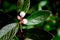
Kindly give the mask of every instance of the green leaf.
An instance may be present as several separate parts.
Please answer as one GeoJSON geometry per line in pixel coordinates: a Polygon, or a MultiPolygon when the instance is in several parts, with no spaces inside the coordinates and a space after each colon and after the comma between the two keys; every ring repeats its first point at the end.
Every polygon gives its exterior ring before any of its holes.
{"type": "Polygon", "coordinates": [[[24,0],[24,4],[22,10],[23,11],[27,12],[30,6],[30,0],[24,0]]]}
{"type": "Polygon", "coordinates": [[[18,12],[22,11],[27,12],[30,6],[30,0],[18,0],[18,12]]]}
{"type": "Polygon", "coordinates": [[[39,4],[40,7],[45,6],[47,3],[47,1],[41,1],[39,4]]]}
{"type": "Polygon", "coordinates": [[[35,6],[34,6],[30,8],[27,13],[30,14],[36,11],[37,11],[37,7],[35,6]]]}
{"type": "Polygon", "coordinates": [[[29,29],[34,28],[34,26],[23,26],[22,29],[29,29]]]}
{"type": "Polygon", "coordinates": [[[36,25],[38,28],[39,28],[43,26],[44,22],[42,22],[36,25]]]}
{"type": "Polygon", "coordinates": [[[53,36],[52,34],[48,32],[38,28],[34,28],[30,29],[26,29],[22,31],[24,31],[24,38],[29,38],[33,40],[51,40],[53,36]]]}
{"type": "Polygon", "coordinates": [[[14,36],[13,40],[14,39],[15,40],[19,40],[17,36],[14,36]]]}
{"type": "Polygon", "coordinates": [[[9,24],[3,27],[0,31],[0,40],[9,40],[13,38],[17,32],[18,30],[18,24],[16,23],[12,23],[10,24],[9,24]]]}
{"type": "Polygon", "coordinates": [[[20,12],[23,6],[24,2],[24,0],[18,0],[17,5],[17,11],[20,12]]]}
{"type": "Polygon", "coordinates": [[[42,7],[46,5],[47,3],[47,1],[41,1],[38,5],[38,10],[42,10],[42,7]]]}
{"type": "Polygon", "coordinates": [[[43,10],[35,12],[28,17],[27,16],[28,22],[26,25],[36,25],[40,23],[45,21],[49,16],[50,15],[50,11],[46,10],[43,10]]]}

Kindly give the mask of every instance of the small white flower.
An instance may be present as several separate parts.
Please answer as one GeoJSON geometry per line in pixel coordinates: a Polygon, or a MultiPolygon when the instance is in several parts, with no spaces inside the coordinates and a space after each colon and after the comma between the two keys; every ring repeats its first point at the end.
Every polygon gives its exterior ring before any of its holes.
{"type": "Polygon", "coordinates": [[[27,19],[23,19],[23,24],[27,24],[28,20],[27,19]]]}
{"type": "Polygon", "coordinates": [[[27,19],[23,19],[23,17],[27,14],[23,11],[20,12],[20,17],[18,14],[17,19],[21,21],[19,23],[27,24],[28,20],[27,19]]]}
{"type": "Polygon", "coordinates": [[[21,10],[20,15],[22,18],[24,17],[26,13],[23,11],[22,12],[21,10]]]}

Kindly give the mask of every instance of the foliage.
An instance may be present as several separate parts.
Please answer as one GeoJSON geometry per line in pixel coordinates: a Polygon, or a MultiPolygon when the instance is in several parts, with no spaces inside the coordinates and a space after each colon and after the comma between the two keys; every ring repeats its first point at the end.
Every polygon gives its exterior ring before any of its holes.
{"type": "Polygon", "coordinates": [[[18,30],[18,24],[17,23],[14,23],[7,25],[3,27],[0,31],[0,40],[11,40],[15,35],[18,30]]]}
{"type": "Polygon", "coordinates": [[[1,25],[0,30],[0,40],[19,40],[21,38],[25,38],[23,39],[28,38],[30,38],[34,40],[60,40],[60,35],[59,37],[60,33],[60,14],[59,16],[60,11],[58,10],[60,10],[59,5],[60,4],[58,0],[54,1],[56,0],[51,1],[53,0],[16,0],[18,1],[12,0],[7,0],[3,1],[1,0],[0,16],[0,27],[1,25]],[[18,15],[20,15],[18,14],[22,11],[24,11],[26,14],[27,15],[23,18],[26,18],[28,20],[27,24],[21,24],[23,25],[20,24],[19,26],[18,22],[19,22],[16,17],[18,15]],[[17,36],[16,32],[17,33],[18,30],[19,32],[18,28],[21,26],[23,26],[19,29],[22,29],[23,33],[22,34],[24,35],[19,35],[22,37],[17,36]]]}

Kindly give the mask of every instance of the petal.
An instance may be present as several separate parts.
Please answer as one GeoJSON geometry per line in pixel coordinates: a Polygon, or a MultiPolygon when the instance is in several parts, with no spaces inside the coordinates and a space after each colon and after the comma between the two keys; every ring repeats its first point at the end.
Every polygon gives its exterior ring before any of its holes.
{"type": "Polygon", "coordinates": [[[22,18],[27,14],[23,11],[21,11],[20,14],[20,15],[22,18]]]}
{"type": "Polygon", "coordinates": [[[23,24],[27,24],[28,20],[27,19],[23,19],[23,24]]]}

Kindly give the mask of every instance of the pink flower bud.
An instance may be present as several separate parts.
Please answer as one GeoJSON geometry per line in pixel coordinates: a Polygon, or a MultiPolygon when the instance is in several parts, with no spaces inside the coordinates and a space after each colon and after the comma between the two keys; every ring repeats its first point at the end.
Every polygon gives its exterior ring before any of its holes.
{"type": "Polygon", "coordinates": [[[17,18],[19,20],[22,18],[18,15],[17,18]]]}

